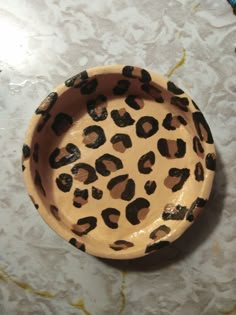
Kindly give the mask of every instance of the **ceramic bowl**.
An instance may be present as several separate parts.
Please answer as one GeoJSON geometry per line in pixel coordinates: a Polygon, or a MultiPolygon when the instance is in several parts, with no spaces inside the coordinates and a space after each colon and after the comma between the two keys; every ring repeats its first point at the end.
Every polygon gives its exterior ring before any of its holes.
{"type": "Polygon", "coordinates": [[[48,95],[37,108],[28,128],[23,149],[23,168],[25,181],[28,192],[35,206],[48,225],[67,241],[79,249],[95,256],[116,259],[129,259],[146,255],[163,247],[174,241],[192,224],[207,202],[213,182],[216,156],[211,131],[202,113],[192,99],[173,83],[154,73],[137,67],[117,65],[92,68],[82,72],[67,80],[48,95]]]}

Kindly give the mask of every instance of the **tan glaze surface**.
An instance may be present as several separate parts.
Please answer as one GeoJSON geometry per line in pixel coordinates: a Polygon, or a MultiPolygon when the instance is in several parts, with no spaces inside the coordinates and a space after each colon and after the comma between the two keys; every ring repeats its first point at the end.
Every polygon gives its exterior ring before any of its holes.
{"type": "Polygon", "coordinates": [[[25,139],[25,145],[30,148],[30,155],[23,156],[24,173],[27,189],[44,220],[59,234],[73,245],[91,254],[101,257],[120,259],[140,257],[169,244],[182,234],[194,221],[203,208],[209,197],[214,176],[215,150],[208,126],[203,116],[187,95],[165,79],[142,69],[116,65],[94,68],[83,73],[74,80],[68,80],[54,91],[57,98],[53,105],[46,98],[46,104],[39,107],[47,112],[38,112],[33,117],[25,139]],[[194,151],[193,137],[198,137],[205,152],[198,154],[194,151]],[[112,143],[112,136],[121,134],[126,135],[132,143],[127,146],[127,141],[118,139],[116,143],[112,143]],[[163,225],[167,226],[169,233],[161,230],[157,232],[155,239],[149,237],[151,233],[163,225]],[[71,170],[79,163],[85,164],[89,167],[80,168],[77,173],[71,170]],[[39,144],[38,160],[33,153],[35,144],[39,144]],[[201,163],[203,174],[199,173],[200,167],[195,173],[196,163],[201,163]],[[116,160],[101,159],[111,154],[116,160]],[[45,126],[38,132],[38,127],[43,121],[45,126]],[[171,115],[174,120],[167,122],[167,115],[171,115]],[[187,123],[179,123],[179,115],[187,123]],[[40,177],[35,178],[36,169],[40,177]],[[85,135],[88,126],[91,131],[85,135]],[[155,182],[152,186],[148,181],[155,182]],[[56,152],[56,147],[62,150],[56,152]],[[76,188],[77,195],[73,196],[76,188]],[[172,203],[172,207],[165,206],[172,203]],[[105,96],[106,102],[101,96],[105,96]]]}

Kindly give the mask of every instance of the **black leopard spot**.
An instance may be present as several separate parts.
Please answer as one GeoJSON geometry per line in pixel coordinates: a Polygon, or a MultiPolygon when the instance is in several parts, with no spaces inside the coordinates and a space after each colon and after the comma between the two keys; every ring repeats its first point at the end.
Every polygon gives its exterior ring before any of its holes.
{"type": "Polygon", "coordinates": [[[108,182],[107,187],[110,192],[112,198],[116,199],[120,199],[129,201],[134,197],[135,193],[135,182],[131,179],[128,178],[128,174],[124,174],[126,175],[121,175],[113,178],[108,182]]]}
{"type": "Polygon", "coordinates": [[[116,241],[112,244],[109,245],[111,249],[115,250],[116,251],[124,250],[134,246],[134,244],[130,242],[123,240],[118,240],[116,241]]]}
{"type": "Polygon", "coordinates": [[[84,71],[72,77],[65,81],[65,85],[68,87],[73,87],[77,88],[78,86],[81,82],[82,81],[88,79],[88,75],[87,71],[84,71]]]}
{"type": "Polygon", "coordinates": [[[130,136],[126,134],[118,133],[119,134],[115,134],[110,140],[113,145],[114,150],[118,151],[119,152],[124,153],[126,150],[127,149],[132,147],[132,144],[130,136]]]}
{"type": "Polygon", "coordinates": [[[137,225],[138,224],[145,219],[150,209],[149,208],[150,204],[149,201],[143,198],[137,198],[126,206],[126,217],[129,222],[133,225],[137,225]]]}
{"type": "Polygon", "coordinates": [[[108,115],[107,108],[107,100],[106,96],[102,95],[98,95],[95,99],[89,100],[87,103],[87,109],[88,113],[94,121],[102,121],[106,119],[108,115]]]}
{"type": "Polygon", "coordinates": [[[37,127],[37,131],[40,132],[41,132],[48,121],[51,117],[52,116],[48,113],[47,113],[43,116],[42,120],[41,118],[40,120],[37,127]]]}
{"type": "Polygon", "coordinates": [[[204,154],[204,150],[200,140],[196,135],[193,139],[193,149],[199,157],[203,158],[204,154]]]}
{"type": "Polygon", "coordinates": [[[104,176],[109,176],[111,173],[123,168],[123,164],[121,160],[118,158],[112,155],[107,153],[98,158],[95,162],[95,166],[98,173],[104,176]]]}
{"type": "Polygon", "coordinates": [[[167,87],[168,91],[169,91],[176,95],[180,95],[184,93],[184,91],[176,86],[173,82],[169,81],[167,83],[167,87]]]}
{"type": "Polygon", "coordinates": [[[150,96],[157,102],[160,103],[164,103],[164,100],[162,96],[161,95],[161,90],[148,83],[146,83],[142,85],[141,88],[144,91],[150,96]]]}
{"type": "Polygon", "coordinates": [[[96,125],[86,127],[83,131],[83,143],[84,143],[86,147],[94,149],[96,149],[102,145],[106,142],[106,139],[104,131],[101,127],[96,125]]]}
{"type": "Polygon", "coordinates": [[[186,143],[182,139],[172,140],[162,138],[158,140],[157,146],[159,151],[161,155],[167,158],[173,159],[174,158],[181,158],[185,156],[186,150],[186,143]]]}
{"type": "Polygon", "coordinates": [[[129,82],[131,81],[125,80],[119,80],[113,90],[114,95],[121,95],[125,94],[128,90],[131,83],[129,82]]]}
{"type": "Polygon", "coordinates": [[[157,186],[155,181],[151,181],[149,180],[145,183],[144,188],[145,190],[148,195],[150,195],[154,193],[155,191],[157,186]]]}
{"type": "Polygon", "coordinates": [[[204,170],[202,165],[201,162],[198,162],[197,164],[196,162],[194,174],[195,175],[195,179],[198,181],[203,181],[204,179],[204,170]]]}
{"type": "Polygon", "coordinates": [[[156,241],[162,238],[168,234],[170,233],[171,229],[165,225],[162,225],[160,226],[153,231],[151,232],[149,237],[154,240],[156,241]]]}
{"type": "Polygon", "coordinates": [[[145,253],[149,253],[160,249],[169,245],[171,243],[168,241],[160,241],[160,242],[149,245],[146,248],[145,253]]]}
{"type": "Polygon", "coordinates": [[[97,224],[97,218],[92,216],[90,216],[82,218],[77,221],[77,224],[73,225],[73,227],[72,232],[79,236],[82,236],[87,234],[91,231],[96,228],[97,224]]]}
{"type": "Polygon", "coordinates": [[[56,92],[52,92],[44,99],[36,110],[35,112],[38,116],[38,114],[44,115],[49,113],[49,112],[55,104],[58,98],[58,94],[56,92]]]}
{"type": "Polygon", "coordinates": [[[154,117],[150,116],[144,116],[139,119],[136,124],[136,133],[138,137],[143,138],[148,138],[154,135],[158,130],[158,122],[154,117]]]}
{"type": "Polygon", "coordinates": [[[75,86],[72,87],[78,88],[80,89],[80,93],[83,95],[88,95],[92,94],[96,90],[98,83],[96,78],[92,78],[90,79],[86,79],[82,80],[75,86]]]}
{"type": "Polygon", "coordinates": [[[74,192],[73,205],[78,208],[80,208],[85,204],[88,202],[88,191],[87,189],[81,190],[83,189],[76,188],[74,192]]]}
{"type": "Polygon", "coordinates": [[[163,213],[162,214],[162,219],[165,220],[182,220],[184,219],[186,214],[188,210],[185,206],[178,205],[176,206],[173,204],[167,204],[164,209],[163,213]]]}
{"type": "Polygon", "coordinates": [[[26,167],[23,165],[22,166],[22,171],[23,173],[26,167]]]}
{"type": "Polygon", "coordinates": [[[144,174],[148,174],[153,171],[152,170],[151,166],[153,166],[155,162],[155,155],[153,151],[149,151],[149,152],[140,157],[139,161],[138,162],[138,169],[140,173],[144,174]]]}
{"type": "Polygon", "coordinates": [[[57,221],[60,221],[59,211],[57,207],[53,205],[50,205],[50,210],[51,214],[55,217],[57,221]]]}
{"type": "Polygon", "coordinates": [[[92,196],[93,198],[98,200],[102,199],[103,193],[103,191],[93,186],[92,189],[92,196]]]}
{"type": "Polygon", "coordinates": [[[73,122],[72,117],[64,113],[60,113],[56,115],[54,121],[51,126],[52,129],[57,136],[61,136],[64,133],[68,131],[68,130],[71,126],[73,122]]]}
{"type": "Polygon", "coordinates": [[[39,157],[39,144],[37,143],[34,144],[33,158],[36,163],[38,163],[39,157]]]}
{"type": "Polygon", "coordinates": [[[180,98],[182,97],[175,96],[173,97],[171,97],[171,104],[175,105],[176,106],[180,109],[185,112],[188,112],[188,108],[189,102],[188,98],[184,97],[180,98]]]}
{"type": "Polygon", "coordinates": [[[85,245],[82,243],[78,242],[75,238],[71,238],[69,241],[69,243],[78,249],[84,252],[86,251],[85,245]]]}
{"type": "Polygon", "coordinates": [[[107,176],[111,174],[111,172],[114,172],[123,168],[123,164],[121,160],[113,155],[107,153],[105,154],[104,154],[99,158],[95,161],[95,166],[98,173],[104,176],[107,176]]]}
{"type": "Polygon", "coordinates": [[[177,118],[182,125],[186,126],[187,124],[187,122],[182,116],[178,115],[177,118]]]}
{"type": "Polygon", "coordinates": [[[122,73],[125,77],[134,78],[140,78],[138,79],[142,82],[149,82],[151,81],[151,77],[149,73],[149,72],[144,69],[141,69],[137,67],[130,66],[126,66],[122,69],[122,73]]]}
{"type": "Polygon", "coordinates": [[[24,159],[26,159],[30,157],[30,155],[31,151],[29,146],[25,144],[24,143],[22,150],[23,155],[24,159]]]}
{"type": "Polygon", "coordinates": [[[72,174],[75,174],[74,179],[78,180],[84,183],[84,184],[88,184],[92,183],[97,180],[97,177],[95,169],[90,165],[86,163],[78,163],[74,165],[71,170],[72,174]]]}
{"type": "Polygon", "coordinates": [[[72,163],[80,158],[80,151],[78,148],[78,147],[71,143],[68,143],[65,148],[60,148],[62,149],[57,148],[50,154],[49,161],[50,166],[54,169],[56,169],[69,164],[72,163]]]}
{"type": "Polygon", "coordinates": [[[46,196],[46,193],[42,183],[41,177],[38,171],[36,169],[35,171],[34,184],[38,187],[41,193],[45,196],[46,196]]]}
{"type": "Polygon", "coordinates": [[[120,211],[114,208],[106,208],[108,209],[104,209],[101,214],[105,224],[109,227],[109,228],[114,229],[118,228],[118,223],[120,215],[120,211]]]}
{"type": "Polygon", "coordinates": [[[133,66],[125,66],[122,70],[122,74],[127,77],[133,77],[132,73],[134,68],[133,66]]]}
{"type": "Polygon", "coordinates": [[[144,69],[141,69],[141,76],[140,81],[143,82],[150,82],[151,80],[151,76],[149,72],[144,69]]]}
{"type": "Polygon", "coordinates": [[[137,97],[137,96],[134,95],[130,95],[126,97],[125,101],[127,105],[136,110],[140,110],[141,109],[144,107],[144,103],[143,99],[137,97]]]}
{"type": "Polygon", "coordinates": [[[200,110],[196,103],[192,100],[192,103],[196,110],[200,110]]]}
{"type": "Polygon", "coordinates": [[[165,129],[170,130],[175,130],[181,126],[181,124],[185,126],[187,125],[187,123],[185,119],[181,116],[172,116],[172,114],[170,113],[168,113],[163,121],[162,125],[165,129]]]}
{"type": "Polygon", "coordinates": [[[169,170],[169,174],[164,181],[165,186],[170,189],[173,191],[171,192],[175,192],[181,189],[188,178],[189,178],[190,174],[190,170],[186,168],[180,169],[176,168],[172,168],[169,170]]]}
{"type": "Polygon", "coordinates": [[[126,127],[134,124],[135,120],[133,120],[131,116],[125,109],[126,108],[122,108],[119,110],[112,110],[111,112],[111,116],[115,124],[120,127],[126,127]]]}
{"type": "Polygon", "coordinates": [[[56,179],[56,182],[57,186],[61,191],[65,193],[65,192],[69,192],[71,188],[73,183],[73,179],[71,175],[69,174],[64,173],[60,174],[56,179]]]}
{"type": "Polygon", "coordinates": [[[200,213],[206,204],[207,202],[207,200],[198,197],[192,204],[187,214],[186,219],[187,220],[190,222],[194,221],[196,218],[200,213]]]}
{"type": "Polygon", "coordinates": [[[212,144],[214,143],[212,135],[209,127],[202,113],[200,112],[194,112],[192,115],[196,130],[201,141],[205,141],[207,143],[212,144]]]}
{"type": "Polygon", "coordinates": [[[39,207],[39,206],[35,201],[33,197],[34,196],[29,195],[30,198],[36,209],[40,208],[39,207]]]}
{"type": "Polygon", "coordinates": [[[215,171],[216,167],[216,155],[213,153],[209,153],[208,155],[207,153],[206,160],[206,167],[208,170],[215,171]]]}

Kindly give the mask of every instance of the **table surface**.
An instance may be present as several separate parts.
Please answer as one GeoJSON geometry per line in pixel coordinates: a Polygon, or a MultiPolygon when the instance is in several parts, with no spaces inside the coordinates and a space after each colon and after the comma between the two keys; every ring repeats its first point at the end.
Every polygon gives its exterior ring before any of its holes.
{"type": "Polygon", "coordinates": [[[142,1],[134,0],[91,1],[83,0],[74,1],[46,0],[38,1],[14,0],[0,2],[0,79],[0,138],[1,152],[0,237],[0,315],[16,315],[83,314],[102,315],[107,314],[200,315],[236,314],[236,202],[235,158],[236,94],[236,19],[227,1],[197,0],[142,1]],[[199,105],[207,119],[214,135],[218,154],[218,168],[211,199],[203,214],[183,236],[168,248],[145,258],[122,262],[101,260],[76,250],[52,231],[43,221],[29,200],[24,185],[21,172],[21,149],[28,122],[36,107],[52,88],[71,76],[89,67],[114,63],[138,65],[168,76],[190,95],[199,105]]]}

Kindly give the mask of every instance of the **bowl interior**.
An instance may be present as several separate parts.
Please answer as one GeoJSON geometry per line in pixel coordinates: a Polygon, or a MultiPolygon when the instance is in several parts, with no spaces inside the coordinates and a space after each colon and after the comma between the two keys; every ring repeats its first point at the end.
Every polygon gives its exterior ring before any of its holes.
{"type": "Polygon", "coordinates": [[[96,256],[115,258],[127,258],[141,256],[165,245],[177,238],[193,221],[207,201],[212,183],[215,156],[212,137],[208,126],[202,114],[188,96],[171,82],[154,80],[147,71],[135,68],[132,73],[116,72],[98,73],[88,76],[86,72],[67,80],[65,85],[49,95],[40,105],[33,119],[27,141],[31,151],[28,161],[28,176],[26,182],[31,182],[29,192],[45,220],[60,234],[74,245],[96,256]]]}

